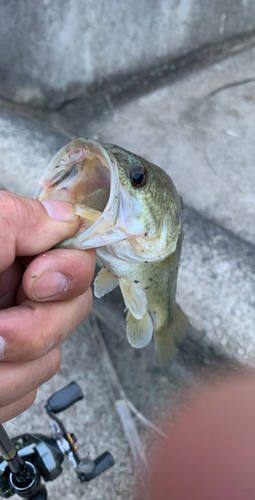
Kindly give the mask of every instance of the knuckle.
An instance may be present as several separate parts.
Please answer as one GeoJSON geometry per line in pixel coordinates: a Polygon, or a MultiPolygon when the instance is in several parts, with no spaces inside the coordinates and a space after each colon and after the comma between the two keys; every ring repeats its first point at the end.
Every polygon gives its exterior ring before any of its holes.
{"type": "Polygon", "coordinates": [[[20,200],[21,198],[19,196],[9,192],[1,191],[0,194],[0,208],[1,214],[6,213],[8,213],[11,218],[14,216],[19,216],[20,210],[20,200]]]}
{"type": "Polygon", "coordinates": [[[59,348],[60,347],[58,347],[53,350],[49,352],[46,356],[48,365],[47,374],[47,380],[51,378],[56,374],[59,369],[61,362],[61,352],[59,348]]]}
{"type": "Polygon", "coordinates": [[[0,206],[1,210],[7,208],[9,205],[10,202],[11,204],[14,197],[14,195],[13,194],[6,191],[0,191],[0,206]]]}
{"type": "Polygon", "coordinates": [[[28,226],[33,226],[33,221],[35,221],[35,210],[33,204],[30,200],[9,192],[4,191],[0,191],[0,232],[1,238],[3,243],[8,243],[10,246],[10,242],[14,241],[16,237],[14,230],[15,227],[21,226],[23,228],[23,232],[28,226]]]}
{"type": "Polygon", "coordinates": [[[12,227],[10,220],[15,209],[14,195],[1,190],[0,195],[0,215],[1,213],[0,222],[0,233],[2,242],[4,245],[10,241],[10,237],[13,238],[13,234],[12,227]],[[7,216],[8,213],[8,218],[7,216]]]}
{"type": "Polygon", "coordinates": [[[27,409],[33,404],[36,398],[37,394],[37,389],[34,389],[34,390],[30,392],[26,397],[25,395],[25,399],[26,409],[27,409]]]}
{"type": "Polygon", "coordinates": [[[34,201],[9,192],[4,191],[0,191],[0,208],[1,218],[10,226],[12,221],[22,222],[23,228],[32,225],[36,215],[35,208],[33,201],[34,201]],[[8,214],[8,221],[3,215],[4,214],[8,214]]]}

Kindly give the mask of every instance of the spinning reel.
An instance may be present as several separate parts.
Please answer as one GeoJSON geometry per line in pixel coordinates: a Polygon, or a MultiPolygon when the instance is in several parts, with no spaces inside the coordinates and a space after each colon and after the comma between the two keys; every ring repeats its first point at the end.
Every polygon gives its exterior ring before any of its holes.
{"type": "Polygon", "coordinates": [[[88,458],[80,459],[75,444],[77,440],[76,435],[68,433],[64,425],[56,415],[84,397],[80,387],[75,381],[53,394],[48,400],[45,409],[47,413],[53,421],[49,422],[53,431],[51,435],[46,435],[38,433],[32,435],[25,433],[10,439],[2,425],[0,425],[0,476],[0,497],[9,498],[15,494],[31,500],[47,500],[47,489],[41,482],[41,477],[45,482],[55,480],[62,472],[62,464],[66,455],[73,465],[78,478],[82,483],[93,479],[116,463],[111,455],[107,450],[93,461],[88,458]]]}

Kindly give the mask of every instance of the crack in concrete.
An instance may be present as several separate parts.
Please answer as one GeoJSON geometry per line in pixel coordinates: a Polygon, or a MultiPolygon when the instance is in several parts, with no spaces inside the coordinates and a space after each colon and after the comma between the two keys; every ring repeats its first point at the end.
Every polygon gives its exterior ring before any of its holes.
{"type": "Polygon", "coordinates": [[[255,78],[248,78],[238,81],[231,82],[227,84],[221,86],[210,92],[206,97],[206,98],[210,98],[222,91],[238,86],[244,85],[250,83],[255,82],[255,78]]]}

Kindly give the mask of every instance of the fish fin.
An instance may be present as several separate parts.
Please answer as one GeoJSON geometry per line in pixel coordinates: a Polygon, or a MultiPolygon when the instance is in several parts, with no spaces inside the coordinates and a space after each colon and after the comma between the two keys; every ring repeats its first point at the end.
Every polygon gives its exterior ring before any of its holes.
{"type": "Polygon", "coordinates": [[[137,348],[141,348],[146,346],[150,341],[152,337],[153,333],[153,323],[151,318],[147,310],[142,318],[143,319],[136,319],[129,310],[126,317],[127,323],[127,338],[129,342],[133,347],[137,348]]]}
{"type": "Polygon", "coordinates": [[[146,311],[147,298],[145,293],[139,285],[133,282],[125,277],[121,277],[123,278],[119,278],[119,284],[123,297],[126,307],[130,310],[133,316],[137,319],[142,319],[146,311]]]}
{"type": "Polygon", "coordinates": [[[190,325],[189,321],[187,317],[180,307],[177,304],[177,309],[172,322],[170,326],[169,325],[165,326],[159,330],[154,332],[155,345],[160,359],[165,366],[172,358],[174,354],[176,342],[182,338],[186,333],[190,325]]]}
{"type": "Polygon", "coordinates": [[[98,298],[100,298],[117,287],[119,283],[117,278],[110,272],[105,268],[102,268],[95,279],[94,284],[94,295],[98,298]]]}

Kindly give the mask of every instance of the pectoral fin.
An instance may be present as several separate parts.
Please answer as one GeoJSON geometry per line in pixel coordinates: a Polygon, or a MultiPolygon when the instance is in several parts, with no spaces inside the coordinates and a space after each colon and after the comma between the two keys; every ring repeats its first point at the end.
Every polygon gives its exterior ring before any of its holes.
{"type": "Polygon", "coordinates": [[[143,319],[137,319],[132,315],[130,311],[128,311],[126,319],[127,321],[127,337],[129,342],[133,347],[137,348],[141,348],[146,346],[150,341],[152,337],[153,331],[153,323],[151,318],[147,310],[142,318],[143,319]]]}
{"type": "Polygon", "coordinates": [[[132,314],[136,319],[142,319],[146,311],[146,306],[147,302],[146,295],[139,285],[124,277],[119,279],[119,283],[125,304],[132,314]]]}
{"type": "Polygon", "coordinates": [[[105,268],[102,268],[98,274],[94,282],[94,295],[98,298],[100,298],[117,287],[119,283],[117,278],[110,272],[105,268]]]}

